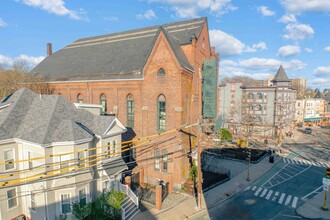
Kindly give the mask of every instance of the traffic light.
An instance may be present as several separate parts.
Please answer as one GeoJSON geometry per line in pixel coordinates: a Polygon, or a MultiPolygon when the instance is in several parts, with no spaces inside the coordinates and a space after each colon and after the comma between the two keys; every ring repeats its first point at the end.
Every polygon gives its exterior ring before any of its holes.
{"type": "Polygon", "coordinates": [[[329,178],[330,180],[330,168],[326,168],[326,178],[329,178]]]}

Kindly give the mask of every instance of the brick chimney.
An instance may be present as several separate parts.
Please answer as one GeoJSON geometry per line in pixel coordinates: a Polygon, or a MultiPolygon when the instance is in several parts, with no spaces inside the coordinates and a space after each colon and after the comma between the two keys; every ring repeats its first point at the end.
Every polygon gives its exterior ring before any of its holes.
{"type": "Polygon", "coordinates": [[[47,43],[47,56],[53,55],[52,54],[52,44],[51,43],[47,43]]]}

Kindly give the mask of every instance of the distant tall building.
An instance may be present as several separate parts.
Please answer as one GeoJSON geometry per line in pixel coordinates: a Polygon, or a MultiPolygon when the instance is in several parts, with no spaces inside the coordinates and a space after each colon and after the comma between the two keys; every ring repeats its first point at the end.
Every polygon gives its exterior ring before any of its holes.
{"type": "Polygon", "coordinates": [[[292,88],[297,90],[297,95],[300,99],[302,97],[306,90],[306,78],[294,78],[296,79],[292,79],[292,88]]]}

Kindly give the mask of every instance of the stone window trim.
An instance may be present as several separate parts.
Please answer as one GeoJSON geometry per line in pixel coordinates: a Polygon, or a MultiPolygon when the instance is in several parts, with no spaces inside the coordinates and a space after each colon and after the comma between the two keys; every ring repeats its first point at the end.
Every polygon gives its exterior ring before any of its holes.
{"type": "Polygon", "coordinates": [[[157,130],[158,132],[162,132],[166,130],[166,99],[164,95],[162,94],[160,94],[157,99],[157,130]]]}
{"type": "Polygon", "coordinates": [[[107,101],[106,97],[104,93],[103,92],[100,96],[100,104],[102,105],[101,112],[102,115],[107,114],[107,101]]]}
{"type": "Polygon", "coordinates": [[[77,96],[77,103],[82,104],[83,102],[83,97],[80,92],[77,96]]]}
{"type": "Polygon", "coordinates": [[[126,100],[126,110],[127,114],[126,117],[127,121],[127,125],[126,126],[130,128],[134,128],[134,113],[135,115],[134,96],[132,94],[128,94],[126,100]]]}

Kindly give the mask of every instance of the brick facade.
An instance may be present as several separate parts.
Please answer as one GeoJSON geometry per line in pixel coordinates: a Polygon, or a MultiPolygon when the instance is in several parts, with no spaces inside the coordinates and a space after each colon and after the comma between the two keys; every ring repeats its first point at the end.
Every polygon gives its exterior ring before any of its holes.
{"type": "MultiPolygon", "coordinates": [[[[209,58],[217,56],[210,47],[208,32],[207,22],[205,22],[198,38],[199,39],[192,38],[191,44],[180,46],[195,72],[189,71],[181,66],[163,32],[159,34],[143,69],[143,79],[111,80],[107,80],[91,81],[93,80],[64,82],[57,81],[49,82],[49,85],[53,93],[57,93],[62,95],[73,102],[77,102],[77,98],[78,94],[82,95],[84,103],[96,104],[100,104],[100,98],[103,93],[106,96],[107,104],[107,113],[116,115],[119,120],[125,125],[127,125],[127,99],[128,95],[132,95],[134,99],[134,127],[133,129],[136,134],[136,138],[143,137],[157,133],[157,100],[160,95],[164,95],[166,99],[166,131],[174,129],[178,129],[181,125],[196,123],[202,112],[202,90],[201,71],[203,60],[209,58]],[[161,67],[165,70],[165,76],[157,76],[157,73],[161,67]]],[[[173,187],[180,187],[188,177],[189,173],[189,162],[185,154],[190,150],[188,138],[183,133],[175,132],[158,139],[156,142],[145,147],[137,148],[136,153],[136,157],[138,168],[144,170],[144,182],[154,184],[160,179],[167,181],[173,181],[173,187]],[[168,167],[166,172],[154,169],[154,148],[168,150],[168,167]]]]}

